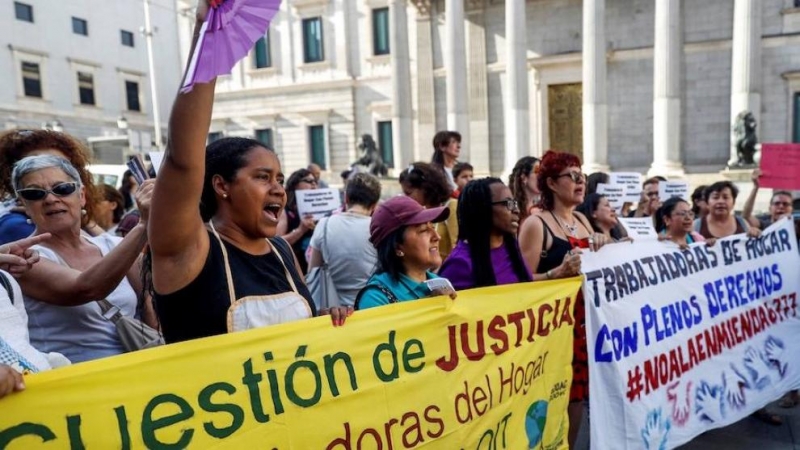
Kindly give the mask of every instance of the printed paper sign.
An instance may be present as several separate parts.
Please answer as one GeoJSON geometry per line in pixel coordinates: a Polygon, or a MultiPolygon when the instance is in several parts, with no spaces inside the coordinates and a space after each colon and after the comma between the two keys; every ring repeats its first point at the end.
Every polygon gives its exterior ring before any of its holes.
{"type": "Polygon", "coordinates": [[[624,202],[628,202],[636,204],[640,201],[640,199],[642,188],[642,176],[640,173],[632,172],[613,172],[609,174],[610,180],[608,184],[625,186],[625,193],[624,202]]]}
{"type": "Polygon", "coordinates": [[[615,412],[592,415],[590,443],[593,449],[673,449],[709,430],[735,423],[800,385],[800,346],[796,345],[800,330],[797,296],[800,282],[797,272],[800,260],[792,221],[783,220],[766,229],[758,239],[741,234],[718,240],[712,248],[701,242],[681,250],[665,243],[645,242],[626,246],[622,252],[613,244],[582,255],[590,377],[590,411],[615,412]]]}
{"type": "Polygon", "coordinates": [[[573,311],[581,280],[577,278],[517,284],[461,291],[456,302],[446,296],[410,301],[355,312],[342,327],[333,327],[328,316],[163,346],[26,376],[26,390],[3,397],[0,408],[0,447],[14,449],[47,448],[127,449],[166,448],[358,450],[363,449],[567,449],[568,407],[572,373],[573,311]]]}
{"type": "Polygon", "coordinates": [[[626,231],[628,236],[637,242],[641,240],[657,240],[658,236],[653,224],[653,219],[650,217],[642,217],[640,218],[618,218],[619,223],[621,224],[626,231]]]}
{"type": "Polygon", "coordinates": [[[341,200],[338,190],[334,189],[315,189],[313,190],[301,190],[295,191],[297,202],[298,212],[301,217],[308,215],[312,215],[316,222],[341,207],[341,200]]]}
{"type": "Polygon", "coordinates": [[[160,168],[164,158],[165,152],[151,152],[147,154],[149,155],[154,172],[157,174],[160,168]]]}
{"type": "Polygon", "coordinates": [[[623,206],[626,193],[626,187],[624,186],[601,183],[597,185],[597,193],[603,195],[607,198],[612,209],[619,213],[623,206]]]}
{"type": "Polygon", "coordinates": [[[761,187],[785,190],[800,190],[800,144],[762,144],[760,166],[762,174],[758,181],[761,187]]]}
{"type": "Polygon", "coordinates": [[[682,198],[688,202],[691,198],[690,188],[688,182],[684,181],[668,181],[659,183],[659,198],[662,203],[673,197],[678,197],[682,198]]]}

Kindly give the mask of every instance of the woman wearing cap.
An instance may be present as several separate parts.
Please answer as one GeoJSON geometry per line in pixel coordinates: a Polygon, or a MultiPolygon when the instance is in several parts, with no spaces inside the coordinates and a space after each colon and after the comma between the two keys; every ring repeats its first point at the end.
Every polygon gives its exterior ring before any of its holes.
{"type": "Polygon", "coordinates": [[[379,206],[373,215],[370,226],[370,241],[377,250],[378,256],[378,269],[359,293],[356,300],[356,309],[365,309],[403,301],[415,300],[436,295],[450,294],[455,299],[455,292],[431,291],[425,282],[438,277],[431,271],[439,267],[442,261],[438,251],[439,236],[433,224],[446,220],[450,211],[445,207],[425,209],[410,197],[399,196],[391,199],[379,206]]]}
{"type": "Polygon", "coordinates": [[[462,193],[458,208],[459,242],[445,261],[439,274],[451,281],[456,290],[532,281],[531,273],[525,264],[519,249],[516,236],[519,225],[519,207],[510,190],[499,178],[484,178],[469,183],[462,193]]]}

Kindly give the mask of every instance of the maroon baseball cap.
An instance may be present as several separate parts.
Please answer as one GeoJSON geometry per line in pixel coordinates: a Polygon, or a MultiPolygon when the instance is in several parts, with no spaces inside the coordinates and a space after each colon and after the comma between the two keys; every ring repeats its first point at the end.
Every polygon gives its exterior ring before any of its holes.
{"type": "Polygon", "coordinates": [[[378,206],[372,217],[370,227],[370,242],[376,247],[389,235],[403,226],[418,225],[430,222],[442,222],[448,218],[450,212],[448,208],[443,206],[427,209],[411,198],[406,196],[396,196],[378,206]]]}

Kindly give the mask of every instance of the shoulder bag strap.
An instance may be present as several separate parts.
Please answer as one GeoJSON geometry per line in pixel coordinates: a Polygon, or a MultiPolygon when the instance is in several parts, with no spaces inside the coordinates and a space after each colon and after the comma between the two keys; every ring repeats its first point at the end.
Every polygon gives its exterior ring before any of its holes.
{"type": "Polygon", "coordinates": [[[7,277],[6,273],[0,272],[0,283],[2,286],[8,293],[9,298],[12,305],[14,304],[15,298],[13,287],[10,281],[7,277]]]}
{"type": "Polygon", "coordinates": [[[397,297],[385,286],[381,283],[375,283],[377,284],[368,285],[363,289],[359,293],[356,298],[354,305],[355,310],[360,310],[360,302],[363,295],[366,292],[370,289],[377,289],[384,294],[387,298],[390,304],[399,302],[398,301],[397,297]]]}

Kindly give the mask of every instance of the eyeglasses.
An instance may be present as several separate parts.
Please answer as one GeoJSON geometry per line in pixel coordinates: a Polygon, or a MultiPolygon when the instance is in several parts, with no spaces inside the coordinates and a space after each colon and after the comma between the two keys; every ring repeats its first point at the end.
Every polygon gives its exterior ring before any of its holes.
{"type": "Polygon", "coordinates": [[[696,214],[692,211],[676,211],[672,213],[674,215],[681,218],[694,218],[696,214]]]}
{"type": "Polygon", "coordinates": [[[506,199],[492,202],[492,205],[503,205],[510,211],[520,210],[519,209],[519,205],[517,201],[517,200],[509,198],[506,199]]]}
{"type": "Polygon", "coordinates": [[[791,203],[787,202],[783,202],[777,201],[779,202],[774,202],[773,201],[772,206],[778,206],[787,207],[791,206],[791,203]]]}
{"type": "Polygon", "coordinates": [[[58,197],[65,197],[71,195],[78,189],[78,182],[68,182],[55,185],[52,189],[30,188],[21,189],[17,191],[17,195],[23,199],[30,201],[36,201],[43,200],[48,194],[52,194],[58,197]]]}
{"type": "Polygon", "coordinates": [[[305,178],[300,180],[300,182],[303,182],[309,184],[316,184],[318,183],[316,179],[312,177],[313,178],[305,178]]]}
{"type": "Polygon", "coordinates": [[[568,177],[575,183],[578,184],[585,183],[585,177],[583,173],[571,171],[570,172],[556,176],[555,178],[568,177]]]}

